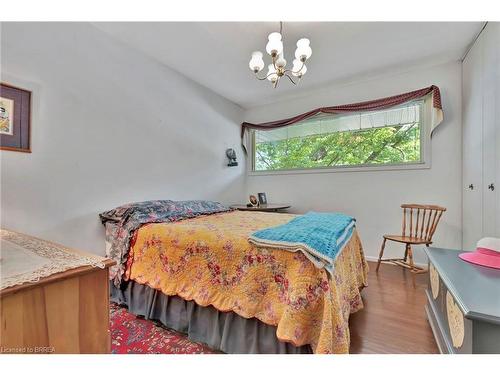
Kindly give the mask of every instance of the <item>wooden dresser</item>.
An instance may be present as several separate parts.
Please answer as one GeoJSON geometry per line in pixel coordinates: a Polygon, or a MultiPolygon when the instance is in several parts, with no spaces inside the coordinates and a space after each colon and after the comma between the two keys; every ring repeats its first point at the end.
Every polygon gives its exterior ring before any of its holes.
{"type": "MultiPolygon", "coordinates": [[[[102,259],[101,268],[89,265],[77,267],[42,278],[35,282],[30,282],[8,287],[0,291],[0,353],[109,353],[111,344],[109,328],[109,309],[108,268],[115,263],[108,259],[102,259]]],[[[73,252],[83,255],[89,255],[78,251],[64,248],[67,252],[73,252]]]]}
{"type": "Polygon", "coordinates": [[[458,257],[460,251],[427,247],[426,252],[429,259],[429,285],[426,291],[427,297],[426,312],[438,346],[442,353],[500,353],[500,270],[479,266],[465,262],[458,257]]]}

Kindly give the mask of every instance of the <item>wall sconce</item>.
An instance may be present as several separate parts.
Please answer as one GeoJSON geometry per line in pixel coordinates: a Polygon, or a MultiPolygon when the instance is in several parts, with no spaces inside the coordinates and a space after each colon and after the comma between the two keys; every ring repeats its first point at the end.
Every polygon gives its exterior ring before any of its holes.
{"type": "Polygon", "coordinates": [[[228,157],[229,161],[228,165],[229,167],[233,167],[238,165],[238,163],[236,160],[236,153],[234,149],[230,148],[226,150],[226,156],[228,157]]]}

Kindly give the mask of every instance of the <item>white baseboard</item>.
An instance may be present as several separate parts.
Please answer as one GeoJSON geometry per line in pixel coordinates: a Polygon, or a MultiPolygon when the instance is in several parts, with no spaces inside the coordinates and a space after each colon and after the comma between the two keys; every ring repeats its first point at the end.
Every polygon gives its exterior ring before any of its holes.
{"type": "MultiPolygon", "coordinates": [[[[378,257],[373,256],[369,256],[365,255],[366,260],[374,262],[376,262],[378,261],[378,257]]],[[[422,268],[427,268],[428,264],[426,263],[420,263],[414,262],[415,266],[424,267],[422,268]]]]}

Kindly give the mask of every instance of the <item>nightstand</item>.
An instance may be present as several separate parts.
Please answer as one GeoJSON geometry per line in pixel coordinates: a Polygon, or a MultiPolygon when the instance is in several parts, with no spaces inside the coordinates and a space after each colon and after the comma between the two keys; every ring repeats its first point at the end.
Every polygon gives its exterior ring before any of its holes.
{"type": "Polygon", "coordinates": [[[230,208],[236,209],[242,211],[251,211],[272,212],[279,212],[283,210],[286,210],[292,206],[288,204],[267,204],[265,205],[264,205],[248,207],[245,205],[231,205],[230,208]]]}

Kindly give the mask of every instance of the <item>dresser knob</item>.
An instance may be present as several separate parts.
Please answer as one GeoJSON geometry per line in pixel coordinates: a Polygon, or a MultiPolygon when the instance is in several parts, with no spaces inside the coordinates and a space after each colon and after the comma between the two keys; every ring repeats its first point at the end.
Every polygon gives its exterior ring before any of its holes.
{"type": "Polygon", "coordinates": [[[491,189],[489,190],[494,191],[495,187],[493,183],[491,183],[488,185],[488,189],[491,189]]]}
{"type": "Polygon", "coordinates": [[[473,184],[469,184],[468,188],[471,190],[475,189],[474,188],[474,185],[473,184]]]}

